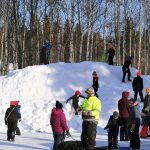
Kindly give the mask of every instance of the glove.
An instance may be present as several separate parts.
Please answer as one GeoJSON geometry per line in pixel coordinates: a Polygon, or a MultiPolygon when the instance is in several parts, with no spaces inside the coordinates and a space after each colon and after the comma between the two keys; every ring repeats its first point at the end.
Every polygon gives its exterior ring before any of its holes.
{"type": "Polygon", "coordinates": [[[21,122],[21,119],[19,119],[19,122],[21,122]]]}
{"type": "Polygon", "coordinates": [[[69,130],[68,129],[66,132],[66,136],[68,136],[69,138],[70,134],[69,130]]]}
{"type": "Polygon", "coordinates": [[[82,116],[85,118],[88,117],[88,112],[82,112],[82,116]]]}
{"type": "Polygon", "coordinates": [[[7,125],[7,123],[9,122],[5,121],[5,125],[7,125]]]}

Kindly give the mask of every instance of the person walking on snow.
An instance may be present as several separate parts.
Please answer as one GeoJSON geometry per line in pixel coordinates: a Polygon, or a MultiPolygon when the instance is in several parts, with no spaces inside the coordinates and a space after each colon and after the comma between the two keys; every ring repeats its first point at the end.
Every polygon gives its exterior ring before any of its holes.
{"type": "Polygon", "coordinates": [[[116,110],[115,112],[114,110],[113,115],[111,115],[107,124],[105,128],[103,129],[108,130],[108,148],[112,148],[113,149],[118,148],[118,135],[120,122],[119,119],[119,114],[116,110]]]}
{"type": "Polygon", "coordinates": [[[114,65],[113,58],[114,60],[115,53],[115,49],[113,47],[112,41],[109,41],[108,44],[108,51],[104,54],[108,54],[108,59],[107,60],[109,65],[114,65]]]}
{"type": "Polygon", "coordinates": [[[98,98],[98,96],[97,92],[99,87],[99,83],[98,82],[99,78],[96,71],[95,71],[92,73],[93,77],[93,83],[92,87],[94,88],[95,94],[97,96],[98,98]]]}
{"type": "Polygon", "coordinates": [[[80,94],[82,93],[78,90],[74,92],[76,93],[75,94],[66,100],[66,104],[67,103],[71,100],[72,100],[72,105],[75,111],[75,115],[78,115],[77,108],[79,108],[79,99],[80,97],[85,99],[86,97],[80,94]]]}
{"type": "Polygon", "coordinates": [[[118,107],[120,119],[120,141],[128,141],[129,139],[128,129],[129,113],[129,102],[128,98],[129,96],[129,92],[127,91],[123,91],[122,93],[122,97],[118,102],[118,107]]]}
{"type": "Polygon", "coordinates": [[[68,126],[66,120],[65,114],[63,112],[63,108],[62,110],[63,106],[62,103],[61,103],[58,101],[56,101],[56,107],[53,108],[51,114],[50,119],[50,123],[53,133],[54,141],[53,150],[57,150],[57,146],[65,140],[65,133],[66,131],[66,135],[70,135],[68,126]]]}
{"type": "MultiPolygon", "coordinates": [[[[20,106],[19,101],[16,101],[16,108],[18,116],[18,120],[20,123],[21,119],[21,111],[20,113],[21,105],[20,106]]],[[[18,126],[18,122],[17,122],[16,135],[21,135],[21,134],[20,130],[18,126]]]]}
{"type": "Polygon", "coordinates": [[[87,93],[87,99],[85,99],[79,108],[78,111],[82,111],[82,117],[83,121],[82,126],[81,141],[81,145],[87,150],[94,150],[95,145],[96,143],[95,138],[96,140],[96,131],[99,118],[101,110],[101,102],[95,95],[95,93],[93,87],[89,87],[85,92],[87,93]]]}
{"type": "Polygon", "coordinates": [[[143,101],[143,92],[142,94],[143,86],[143,80],[141,76],[141,73],[139,72],[137,72],[137,77],[134,78],[132,84],[133,89],[134,93],[134,99],[137,100],[138,93],[139,93],[141,100],[142,103],[143,101]]]}
{"type": "Polygon", "coordinates": [[[129,66],[130,66],[133,58],[130,56],[128,57],[127,57],[124,63],[122,68],[123,74],[122,82],[125,82],[126,73],[128,73],[128,81],[131,81],[130,76],[131,78],[131,74],[129,66]]]}
{"type": "Polygon", "coordinates": [[[15,139],[15,134],[17,127],[18,117],[18,113],[16,107],[16,101],[11,101],[10,103],[10,107],[6,110],[5,115],[5,125],[7,125],[7,141],[14,141],[15,139]]]}

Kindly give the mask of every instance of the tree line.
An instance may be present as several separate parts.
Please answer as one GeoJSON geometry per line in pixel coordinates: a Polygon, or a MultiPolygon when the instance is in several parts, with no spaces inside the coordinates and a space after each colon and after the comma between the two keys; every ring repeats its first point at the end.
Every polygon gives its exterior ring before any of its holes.
{"type": "Polygon", "coordinates": [[[25,67],[39,64],[39,56],[42,45],[46,39],[52,43],[52,48],[50,52],[50,62],[52,63],[61,61],[64,62],[98,61],[104,61],[108,41],[112,41],[116,50],[116,65],[122,65],[126,56],[133,56],[133,65],[144,74],[150,74],[150,47],[150,0],[4,0],[0,2],[0,61],[1,59],[0,67],[0,71],[2,75],[7,73],[9,69],[9,63],[13,64],[13,69],[20,69],[25,67]]]}

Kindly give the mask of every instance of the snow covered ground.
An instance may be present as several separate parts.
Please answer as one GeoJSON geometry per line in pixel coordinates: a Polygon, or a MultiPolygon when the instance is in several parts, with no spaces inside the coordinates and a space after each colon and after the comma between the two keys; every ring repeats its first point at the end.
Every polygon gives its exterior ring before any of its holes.
{"type": "MultiPolygon", "coordinates": [[[[70,128],[70,132],[74,139],[80,140],[81,129],[82,121],[81,116],[73,116],[73,110],[71,106],[71,102],[66,104],[65,101],[68,98],[73,95],[76,90],[80,90],[83,96],[85,94],[84,90],[92,85],[92,73],[95,69],[99,76],[99,81],[100,87],[98,93],[100,97],[102,104],[102,110],[97,130],[97,146],[102,146],[107,145],[107,133],[103,129],[113,111],[117,109],[117,103],[121,96],[122,91],[126,90],[130,92],[130,97],[133,97],[134,94],[132,90],[131,82],[123,83],[121,82],[122,76],[122,71],[121,66],[110,66],[104,63],[96,62],[68,63],[64,63],[60,62],[52,64],[37,66],[30,66],[25,68],[21,70],[10,71],[8,75],[0,77],[0,142],[0,150],[26,150],[35,149],[44,150],[51,149],[53,144],[53,140],[51,128],[49,124],[49,118],[51,111],[55,104],[55,100],[60,100],[64,105],[64,111],[66,115],[67,121],[70,128]],[[9,106],[11,100],[20,100],[21,107],[22,120],[19,126],[22,132],[22,136],[16,136],[16,139],[14,143],[6,141],[6,127],[4,123],[4,115],[6,110],[9,106]]],[[[146,140],[141,139],[141,150],[148,150],[150,146],[150,139],[144,139],[146,140]]],[[[143,92],[145,96],[145,88],[150,87],[150,76],[143,76],[144,82],[144,90],[143,92]]],[[[131,72],[133,77],[135,76],[136,72],[135,68],[131,68],[131,72]]],[[[127,142],[119,142],[119,145],[124,145],[128,146],[130,144],[127,142]]],[[[74,140],[70,138],[65,140],[74,140]]],[[[81,98],[80,103],[83,102],[81,98]]],[[[140,104],[142,109],[142,104],[140,104]]]]}

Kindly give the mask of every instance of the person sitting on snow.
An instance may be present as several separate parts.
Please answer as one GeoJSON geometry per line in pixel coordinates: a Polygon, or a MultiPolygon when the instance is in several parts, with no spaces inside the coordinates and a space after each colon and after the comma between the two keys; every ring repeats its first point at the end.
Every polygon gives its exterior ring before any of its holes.
{"type": "Polygon", "coordinates": [[[66,104],[67,103],[71,100],[72,100],[72,105],[75,111],[75,115],[78,115],[77,108],[79,108],[79,97],[84,98],[85,100],[86,97],[80,94],[82,93],[78,90],[74,92],[76,93],[75,94],[66,100],[66,104]]]}
{"type": "Polygon", "coordinates": [[[68,136],[70,135],[68,126],[66,120],[65,114],[63,112],[63,107],[62,103],[61,103],[58,101],[56,101],[56,107],[53,108],[51,112],[50,120],[50,124],[53,132],[54,141],[53,150],[57,150],[57,146],[65,140],[65,131],[68,136]]]}
{"type": "Polygon", "coordinates": [[[119,114],[116,110],[115,112],[114,110],[113,115],[111,115],[107,124],[105,128],[103,129],[108,130],[108,148],[114,148],[114,149],[118,148],[118,138],[119,126],[120,122],[119,118],[119,114]]]}

